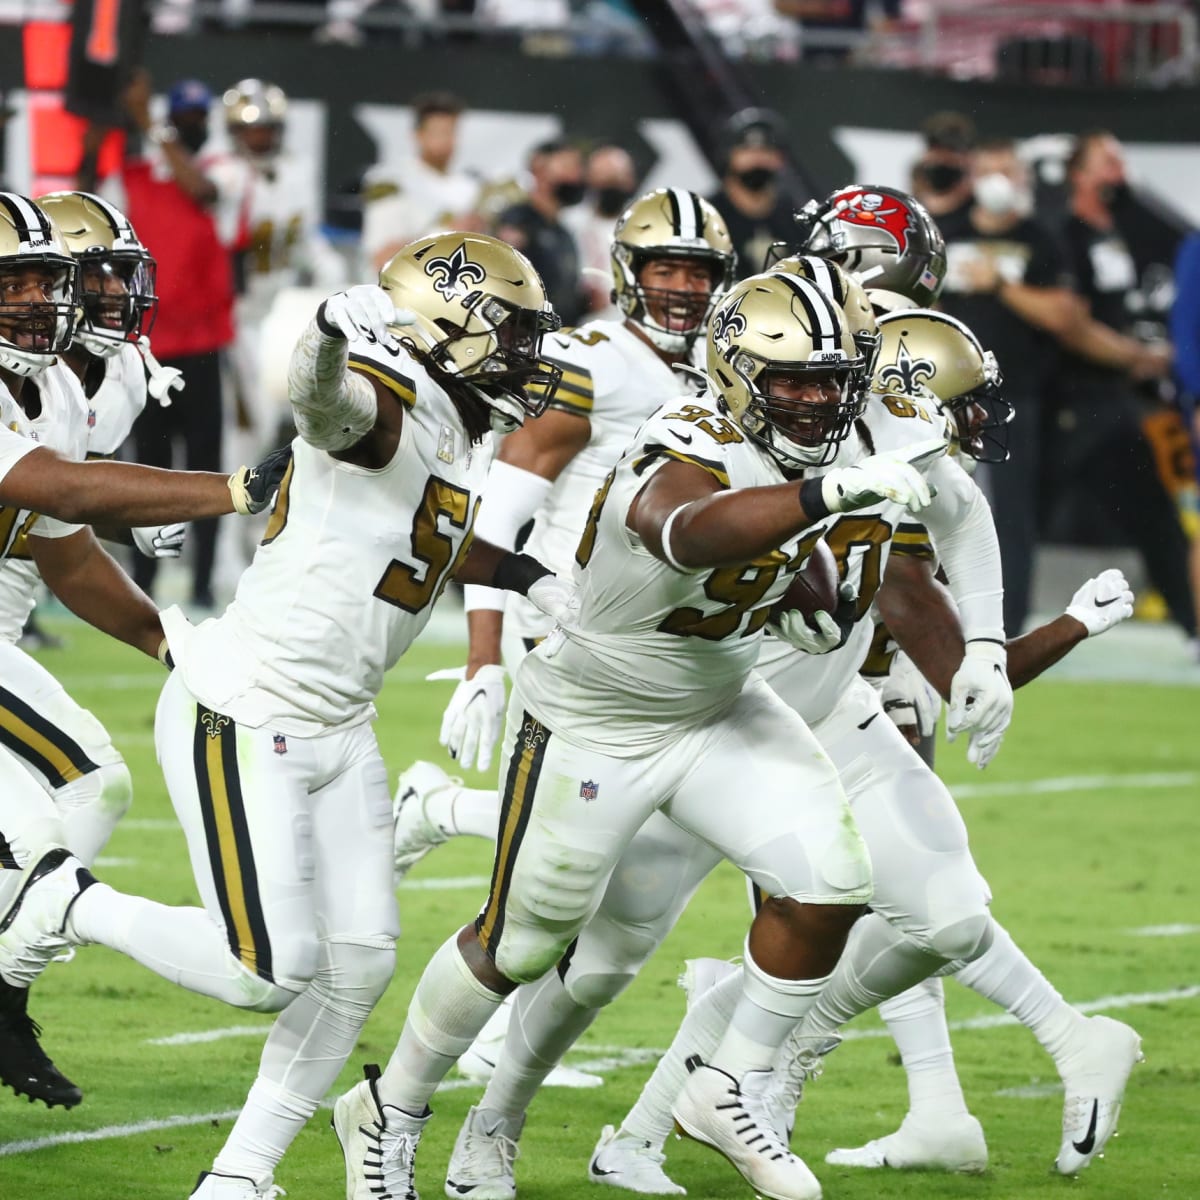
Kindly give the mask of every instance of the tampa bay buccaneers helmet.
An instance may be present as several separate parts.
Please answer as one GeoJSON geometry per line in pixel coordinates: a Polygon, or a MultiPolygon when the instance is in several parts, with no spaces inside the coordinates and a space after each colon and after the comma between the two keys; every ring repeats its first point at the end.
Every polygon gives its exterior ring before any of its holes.
{"type": "Polygon", "coordinates": [[[707,337],[707,375],[741,429],[788,469],[802,469],[830,462],[865,406],[865,363],[839,308],[817,287],[804,278],[783,271],[749,277],[734,286],[713,311],[707,337]],[[793,399],[772,390],[783,382],[821,384],[823,399],[793,399]]]}
{"type": "Polygon", "coordinates": [[[880,335],[877,321],[871,302],[862,286],[835,263],[815,256],[794,255],[778,260],[770,270],[794,274],[814,284],[841,309],[852,337],[864,359],[866,379],[872,376],[880,344],[880,335]]]}
{"type": "Polygon", "coordinates": [[[19,376],[34,376],[49,367],[71,344],[77,316],[77,266],[53,221],[31,200],[16,193],[0,192],[0,367],[19,376]]]}
{"type": "Polygon", "coordinates": [[[227,130],[236,147],[253,159],[269,159],[278,153],[281,146],[288,103],[285,92],[279,86],[254,78],[247,78],[224,91],[223,102],[227,130]]]}
{"type": "Polygon", "coordinates": [[[878,321],[883,340],[871,387],[873,391],[920,400],[931,393],[955,419],[957,452],[979,462],[1002,462],[1008,459],[1008,425],[1014,417],[1013,408],[1001,395],[1002,375],[993,353],[984,350],[972,331],[956,319],[936,311],[914,309],[885,315],[878,321]]]}
{"type": "Polygon", "coordinates": [[[493,411],[493,427],[513,429],[528,416],[537,416],[547,407],[562,372],[540,358],[542,336],[561,327],[561,319],[552,311],[540,275],[525,256],[498,238],[479,233],[445,232],[421,238],[405,246],[383,266],[378,285],[391,296],[396,307],[410,310],[417,318],[413,325],[397,327],[396,333],[434,373],[469,382],[493,411]]]}
{"type": "Polygon", "coordinates": [[[117,353],[122,345],[150,333],[158,302],[155,292],[156,263],[124,214],[99,196],[79,191],[61,191],[40,197],[37,205],[53,219],[79,268],[79,283],[82,317],[75,330],[75,341],[96,356],[108,357],[117,353]]]}
{"type": "Polygon", "coordinates": [[[724,219],[710,203],[694,193],[678,188],[663,188],[651,192],[634,201],[617,220],[611,250],[614,302],[627,319],[637,324],[658,348],[669,354],[686,354],[701,333],[714,303],[730,287],[736,257],[724,219]],[[713,286],[708,296],[688,291],[646,287],[639,278],[648,261],[666,258],[700,260],[709,268],[713,286]]]}
{"type": "Polygon", "coordinates": [[[893,188],[853,185],[837,190],[823,201],[810,201],[796,215],[799,253],[816,255],[836,262],[866,288],[877,308],[926,307],[935,302],[947,274],[944,239],[928,211],[912,197],[893,188]]]}

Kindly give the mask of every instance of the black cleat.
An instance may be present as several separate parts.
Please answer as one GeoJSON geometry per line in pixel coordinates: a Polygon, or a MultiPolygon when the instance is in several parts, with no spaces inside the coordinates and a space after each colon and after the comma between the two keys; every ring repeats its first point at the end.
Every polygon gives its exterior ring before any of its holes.
{"type": "Polygon", "coordinates": [[[31,1103],[39,1099],[49,1107],[62,1106],[70,1109],[82,1101],[82,1090],[61,1073],[39,1044],[41,1028],[26,1012],[29,989],[15,987],[0,978],[0,1084],[11,1087],[16,1095],[26,1095],[31,1103]]]}

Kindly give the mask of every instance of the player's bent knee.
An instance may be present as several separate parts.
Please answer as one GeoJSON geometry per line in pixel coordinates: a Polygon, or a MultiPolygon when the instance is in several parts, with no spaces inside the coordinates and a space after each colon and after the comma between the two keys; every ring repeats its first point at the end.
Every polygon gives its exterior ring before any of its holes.
{"type": "Polygon", "coordinates": [[[495,956],[495,966],[505,978],[517,984],[533,982],[555,967],[574,938],[575,928],[561,933],[555,930],[513,924],[510,916],[495,956]]]}
{"type": "Polygon", "coordinates": [[[303,989],[299,988],[293,990],[264,979],[243,967],[237,985],[239,998],[231,998],[231,1003],[238,1007],[253,1011],[268,1013],[280,1012],[290,1004],[303,989]]]}
{"type": "Polygon", "coordinates": [[[963,917],[934,931],[929,939],[931,947],[940,956],[948,960],[964,962],[971,961],[985,952],[991,944],[993,927],[990,915],[985,911],[963,917]]]}
{"type": "Polygon", "coordinates": [[[570,969],[564,979],[564,987],[571,999],[583,1009],[600,1009],[615,1001],[634,979],[637,972],[584,973],[579,975],[570,969]]]}
{"type": "Polygon", "coordinates": [[[106,819],[114,827],[131,808],[133,796],[133,787],[131,774],[123,759],[116,762],[105,764],[100,767],[101,787],[99,803],[106,819]]]}
{"type": "Polygon", "coordinates": [[[394,972],[395,964],[395,939],[384,935],[360,938],[336,936],[323,939],[324,959],[321,975],[325,977],[327,989],[365,1000],[372,1005],[385,992],[394,972]]]}

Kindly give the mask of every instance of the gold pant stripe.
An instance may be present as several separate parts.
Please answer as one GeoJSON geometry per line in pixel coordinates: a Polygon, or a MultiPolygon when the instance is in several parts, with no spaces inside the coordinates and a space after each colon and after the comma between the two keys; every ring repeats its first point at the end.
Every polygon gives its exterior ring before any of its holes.
{"type": "Polygon", "coordinates": [[[486,907],[475,924],[480,943],[485,951],[494,956],[503,929],[505,905],[517,856],[529,819],[541,766],[551,733],[527,713],[523,713],[523,718],[511,759],[502,804],[495,862],[490,892],[486,907]]]}
{"type": "Polygon", "coordinates": [[[242,798],[236,752],[236,724],[229,718],[199,706],[194,743],[195,769],[212,870],[231,951],[246,968],[262,978],[273,981],[269,940],[257,885],[257,877],[242,798]]]}
{"type": "Polygon", "coordinates": [[[79,779],[98,768],[78,744],[18,697],[6,689],[0,688],[0,742],[44,774],[56,788],[79,779]]]}

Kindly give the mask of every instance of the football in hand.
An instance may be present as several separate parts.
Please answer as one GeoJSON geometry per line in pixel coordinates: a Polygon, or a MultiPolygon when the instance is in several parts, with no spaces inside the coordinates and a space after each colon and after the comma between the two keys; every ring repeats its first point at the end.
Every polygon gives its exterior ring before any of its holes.
{"type": "Polygon", "coordinates": [[[834,612],[838,604],[839,573],[835,557],[824,539],[817,542],[812,552],[802,568],[794,577],[783,595],[772,608],[772,615],[777,617],[786,612],[798,611],[807,618],[820,611],[834,612]]]}

